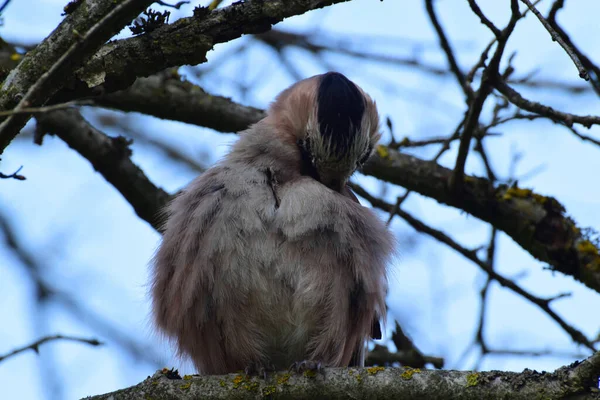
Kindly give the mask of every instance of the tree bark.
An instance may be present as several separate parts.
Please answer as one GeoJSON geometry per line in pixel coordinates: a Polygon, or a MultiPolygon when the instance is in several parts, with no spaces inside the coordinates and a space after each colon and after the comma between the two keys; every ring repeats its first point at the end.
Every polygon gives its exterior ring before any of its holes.
{"type": "Polygon", "coordinates": [[[168,379],[167,370],[159,371],[139,384],[119,391],[87,398],[91,400],[149,399],[256,399],[261,398],[284,399],[404,399],[450,400],[455,399],[515,399],[600,399],[598,388],[598,378],[600,374],[600,353],[596,353],[585,361],[561,368],[552,373],[532,371],[527,369],[520,373],[495,371],[483,372],[428,370],[405,368],[385,368],[381,367],[324,369],[322,373],[307,373],[302,374],[283,372],[272,374],[265,379],[238,374],[218,376],[186,376],[182,379],[168,379]]]}

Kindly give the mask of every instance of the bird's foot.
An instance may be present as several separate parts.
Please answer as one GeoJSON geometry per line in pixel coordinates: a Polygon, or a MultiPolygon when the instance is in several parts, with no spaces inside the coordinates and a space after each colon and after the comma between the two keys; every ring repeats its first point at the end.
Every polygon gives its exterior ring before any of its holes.
{"type": "Polygon", "coordinates": [[[289,369],[294,371],[298,373],[302,373],[306,375],[314,376],[318,373],[323,373],[323,366],[321,361],[315,360],[305,360],[296,362],[291,365],[289,369]]]}
{"type": "Polygon", "coordinates": [[[267,378],[268,372],[274,372],[275,370],[274,365],[270,363],[252,362],[244,369],[245,374],[249,376],[256,376],[261,377],[266,380],[267,378]]]}

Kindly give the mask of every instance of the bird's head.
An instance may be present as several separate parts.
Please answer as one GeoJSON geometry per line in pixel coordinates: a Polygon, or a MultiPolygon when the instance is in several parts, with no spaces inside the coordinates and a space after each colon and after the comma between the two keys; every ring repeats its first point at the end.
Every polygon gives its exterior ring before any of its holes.
{"type": "Polygon", "coordinates": [[[379,137],[379,119],[375,103],[363,90],[340,73],[328,72],[298,82],[281,93],[270,107],[267,119],[285,139],[296,146],[301,156],[301,167],[303,175],[310,175],[332,189],[340,191],[354,171],[362,166],[370,156],[379,137]]]}

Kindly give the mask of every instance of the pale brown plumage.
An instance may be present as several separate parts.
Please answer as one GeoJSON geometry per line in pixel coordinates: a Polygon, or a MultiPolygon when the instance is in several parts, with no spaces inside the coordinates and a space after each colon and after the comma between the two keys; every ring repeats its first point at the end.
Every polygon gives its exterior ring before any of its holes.
{"type": "Polygon", "coordinates": [[[192,182],[168,207],[164,237],[153,261],[152,290],[153,313],[158,328],[176,343],[180,355],[189,356],[200,373],[214,374],[233,372],[254,365],[286,369],[294,362],[304,360],[318,361],[327,366],[361,365],[363,361],[365,343],[372,331],[372,321],[385,317],[386,264],[393,247],[393,240],[383,224],[371,210],[361,206],[346,185],[347,179],[368,156],[379,136],[377,110],[371,98],[340,74],[330,73],[300,81],[280,94],[270,108],[267,117],[245,131],[224,159],[192,182]]]}

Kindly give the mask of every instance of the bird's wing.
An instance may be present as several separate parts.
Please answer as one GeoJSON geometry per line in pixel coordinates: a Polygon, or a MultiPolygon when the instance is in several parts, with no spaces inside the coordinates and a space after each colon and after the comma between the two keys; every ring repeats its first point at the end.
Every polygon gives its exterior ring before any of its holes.
{"type": "MultiPolygon", "coordinates": [[[[364,366],[366,354],[366,346],[358,344],[353,354],[350,362],[350,366],[356,366],[360,367],[364,366]]],[[[351,295],[351,317],[357,324],[361,308],[360,304],[363,300],[361,297],[361,293],[353,292],[351,295]]],[[[382,317],[381,313],[376,313],[372,319],[370,335],[368,336],[372,339],[382,339],[381,321],[382,317]]],[[[342,194],[355,202],[360,204],[360,203],[357,197],[348,185],[346,185],[342,194]]]]}
{"type": "Polygon", "coordinates": [[[337,193],[308,177],[303,177],[292,184],[281,188],[281,206],[278,212],[279,229],[289,245],[284,247],[298,253],[298,249],[304,249],[303,254],[290,254],[289,260],[301,260],[301,268],[296,268],[297,274],[304,269],[311,279],[302,279],[297,288],[299,304],[314,304],[314,315],[320,316],[311,343],[312,352],[309,356],[332,366],[344,366],[350,363],[354,354],[359,352],[373,331],[373,320],[385,315],[385,275],[386,265],[393,245],[392,240],[385,226],[372,211],[360,205],[346,194],[337,193]]]}
{"type": "Polygon", "coordinates": [[[244,253],[248,247],[246,241],[253,240],[253,232],[263,232],[265,225],[276,209],[276,200],[268,183],[269,177],[264,171],[248,168],[234,168],[224,165],[218,165],[208,170],[189,185],[167,208],[168,217],[162,243],[153,260],[152,294],[154,315],[159,328],[176,341],[181,355],[189,355],[202,373],[220,373],[246,367],[240,361],[260,352],[249,333],[245,331],[254,329],[252,318],[240,312],[239,305],[244,303],[245,289],[252,278],[253,269],[242,264],[252,256],[244,253]]]}

